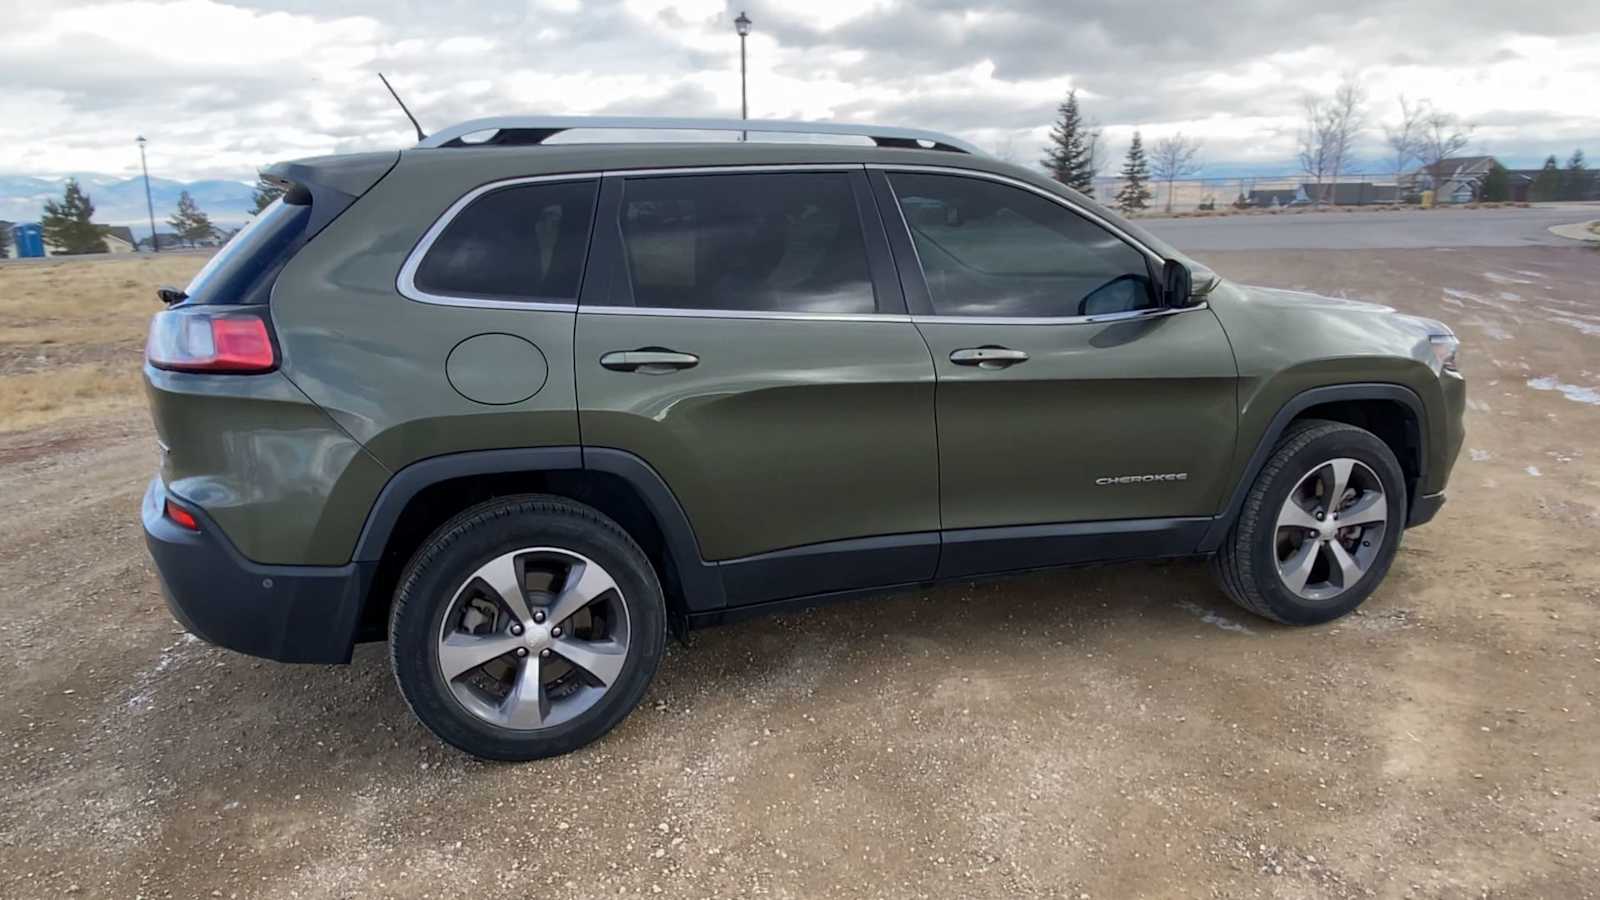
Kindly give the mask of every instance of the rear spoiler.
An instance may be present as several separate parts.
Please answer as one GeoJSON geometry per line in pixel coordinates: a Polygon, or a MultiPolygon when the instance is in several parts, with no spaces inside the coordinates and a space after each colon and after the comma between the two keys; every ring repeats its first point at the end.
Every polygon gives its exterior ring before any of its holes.
{"type": "Polygon", "coordinates": [[[258,173],[261,180],[288,193],[299,188],[310,195],[312,212],[303,236],[309,240],[393,169],[400,157],[399,151],[377,152],[308,158],[273,164],[258,173]]]}

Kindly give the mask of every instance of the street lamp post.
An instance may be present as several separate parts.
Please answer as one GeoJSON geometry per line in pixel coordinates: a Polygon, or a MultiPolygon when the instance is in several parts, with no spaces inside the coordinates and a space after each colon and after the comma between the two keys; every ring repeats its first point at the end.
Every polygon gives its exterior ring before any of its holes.
{"type": "MultiPolygon", "coordinates": [[[[746,39],[749,34],[753,23],[743,10],[734,22],[740,41],[741,102],[741,120],[747,120],[748,114],[746,67],[746,39]]],[[[741,141],[748,141],[748,131],[741,131],[741,141]]]]}
{"type": "Polygon", "coordinates": [[[147,209],[151,231],[152,252],[159,253],[159,246],[153,212],[153,203],[149,181],[145,150],[146,138],[140,134],[136,139],[141,154],[141,166],[147,202],[147,209]]]}

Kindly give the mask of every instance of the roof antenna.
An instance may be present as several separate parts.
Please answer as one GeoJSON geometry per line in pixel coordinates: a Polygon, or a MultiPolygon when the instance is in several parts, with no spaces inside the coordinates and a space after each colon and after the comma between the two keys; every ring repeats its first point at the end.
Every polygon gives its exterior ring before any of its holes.
{"type": "Polygon", "coordinates": [[[379,71],[378,76],[414,127],[418,136],[419,142],[426,140],[426,135],[417,120],[412,114],[382,73],[379,71]]]}

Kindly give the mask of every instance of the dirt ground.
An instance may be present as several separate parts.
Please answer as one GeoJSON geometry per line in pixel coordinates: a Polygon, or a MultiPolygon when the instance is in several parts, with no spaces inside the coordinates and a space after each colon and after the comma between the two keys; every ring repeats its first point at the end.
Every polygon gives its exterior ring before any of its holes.
{"type": "MultiPolygon", "coordinates": [[[[1576,247],[1499,250],[1208,254],[1206,260],[1235,279],[1379,300],[1455,324],[1471,389],[1469,436],[1439,520],[1407,535],[1389,579],[1359,614],[1323,628],[1280,628],[1228,606],[1199,563],[1108,566],[909,593],[695,633],[689,646],[673,646],[643,706],[604,741],[563,759],[518,766],[479,763],[441,745],[410,718],[376,645],[360,648],[351,667],[294,667],[248,659],[187,638],[164,610],[136,521],[138,498],[157,460],[146,418],[126,405],[0,434],[0,667],[0,897],[614,897],[618,895],[820,897],[1600,897],[1600,480],[1600,253],[1576,247]]],[[[97,302],[62,275],[61,302],[97,302]]],[[[0,267],[0,312],[20,294],[0,267]]]]}

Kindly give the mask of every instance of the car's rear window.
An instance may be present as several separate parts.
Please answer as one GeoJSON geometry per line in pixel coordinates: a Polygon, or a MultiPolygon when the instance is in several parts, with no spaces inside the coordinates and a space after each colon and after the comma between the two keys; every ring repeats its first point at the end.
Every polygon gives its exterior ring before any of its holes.
{"type": "Polygon", "coordinates": [[[279,268],[290,253],[310,217],[311,209],[309,202],[297,203],[280,198],[265,208],[227,242],[191,280],[185,292],[193,303],[238,304],[266,299],[254,296],[264,276],[279,268]]]}

